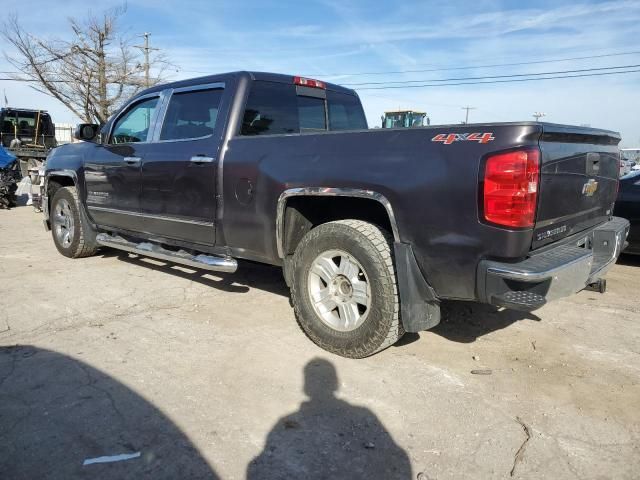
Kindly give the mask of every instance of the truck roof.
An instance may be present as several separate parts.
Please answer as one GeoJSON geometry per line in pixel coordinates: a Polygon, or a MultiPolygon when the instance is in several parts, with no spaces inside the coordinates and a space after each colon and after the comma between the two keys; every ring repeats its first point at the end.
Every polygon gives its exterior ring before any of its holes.
{"type": "Polygon", "coordinates": [[[47,110],[43,110],[31,109],[15,107],[2,107],[1,109],[0,107],[0,111],[4,112],[5,111],[14,111],[29,112],[36,113],[40,112],[42,114],[48,114],[47,110]]]}
{"type": "Polygon", "coordinates": [[[426,114],[426,112],[419,111],[415,110],[393,110],[391,111],[386,111],[383,113],[388,114],[408,113],[421,114],[426,114]]]}
{"type": "MultiPolygon", "coordinates": [[[[237,71],[198,77],[157,85],[139,93],[142,94],[162,90],[168,88],[177,88],[190,86],[205,83],[225,82],[231,80],[236,80],[243,76],[252,80],[257,80],[284,83],[293,84],[294,75],[281,74],[265,72],[247,71],[237,71]]],[[[355,91],[339,85],[323,81],[327,90],[351,94],[355,94],[355,91]]]]}

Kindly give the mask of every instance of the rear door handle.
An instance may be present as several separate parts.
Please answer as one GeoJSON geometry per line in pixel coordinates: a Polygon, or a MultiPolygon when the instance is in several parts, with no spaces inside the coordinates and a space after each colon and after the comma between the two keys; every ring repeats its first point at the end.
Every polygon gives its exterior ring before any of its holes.
{"type": "Polygon", "coordinates": [[[190,158],[190,162],[197,163],[210,163],[214,162],[214,158],[213,157],[197,155],[190,158]]]}
{"type": "Polygon", "coordinates": [[[124,157],[124,162],[131,165],[138,164],[141,162],[141,158],[137,157],[124,157]]]}

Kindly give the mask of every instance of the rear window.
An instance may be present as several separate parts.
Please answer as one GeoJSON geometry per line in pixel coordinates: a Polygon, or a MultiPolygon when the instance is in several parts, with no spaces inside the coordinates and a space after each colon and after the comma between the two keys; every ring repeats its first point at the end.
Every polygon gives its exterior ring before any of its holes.
{"type": "Polygon", "coordinates": [[[300,131],[319,130],[326,130],[326,120],[325,99],[303,96],[298,96],[297,100],[298,108],[300,131]]]}
{"type": "Polygon", "coordinates": [[[317,97],[298,94],[294,85],[272,82],[254,81],[246,104],[241,131],[241,135],[260,135],[287,134],[336,130],[354,130],[367,128],[366,120],[358,98],[354,95],[338,92],[326,91],[326,99],[317,97]]]}
{"type": "Polygon", "coordinates": [[[355,96],[339,92],[327,91],[327,100],[329,111],[329,120],[330,130],[348,130],[367,129],[367,124],[363,110],[358,98],[355,96]]]}

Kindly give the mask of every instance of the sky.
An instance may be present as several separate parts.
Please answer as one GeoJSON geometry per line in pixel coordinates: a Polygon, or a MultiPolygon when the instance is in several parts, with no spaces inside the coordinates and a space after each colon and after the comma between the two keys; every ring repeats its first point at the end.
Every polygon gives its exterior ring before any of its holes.
{"type": "MultiPolygon", "coordinates": [[[[130,0],[119,27],[129,35],[151,32],[150,45],[161,50],[175,66],[167,78],[173,80],[236,70],[257,70],[308,76],[356,88],[362,100],[370,126],[380,125],[380,115],[386,110],[406,108],[427,111],[433,125],[463,122],[467,105],[475,108],[469,112],[469,123],[533,120],[533,112],[545,112],[544,121],[606,128],[622,133],[622,147],[640,147],[640,72],[620,75],[497,84],[368,90],[353,83],[461,78],[535,73],[630,65],[640,66],[640,0],[567,2],[562,0],[525,2],[488,0],[458,1],[286,0],[234,1],[196,0],[166,1],[130,0]],[[554,60],[597,55],[601,58],[558,61],[554,60]],[[488,66],[522,62],[546,62],[526,65],[488,66]]],[[[20,4],[20,18],[25,30],[46,37],[69,38],[68,17],[88,16],[87,2],[76,0],[57,2],[34,0],[23,0],[20,4]]],[[[0,80],[0,89],[4,90],[11,106],[48,109],[55,122],[76,123],[74,116],[55,100],[33,91],[26,84],[0,80]]],[[[123,5],[122,1],[92,2],[92,12],[123,5]]],[[[0,51],[12,55],[7,43],[0,39],[0,51]]],[[[0,71],[13,69],[2,57],[0,71]]]]}

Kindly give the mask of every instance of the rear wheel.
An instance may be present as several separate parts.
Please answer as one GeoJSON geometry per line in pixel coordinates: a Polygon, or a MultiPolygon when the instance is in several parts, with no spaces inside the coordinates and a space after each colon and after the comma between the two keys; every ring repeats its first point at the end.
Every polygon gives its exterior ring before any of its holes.
{"type": "Polygon", "coordinates": [[[62,255],[72,258],[86,257],[94,254],[97,249],[97,245],[95,241],[95,233],[80,206],[76,187],[62,187],[57,190],[52,200],[50,214],[52,235],[56,247],[62,255]]]}
{"type": "Polygon", "coordinates": [[[312,341],[324,349],[342,356],[352,358],[363,358],[382,350],[396,342],[404,333],[399,317],[398,293],[392,255],[392,242],[389,234],[375,225],[359,220],[342,220],[323,224],[311,230],[301,241],[294,254],[293,265],[292,299],[299,324],[312,341]]]}

